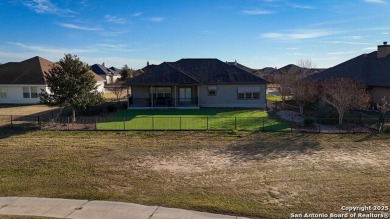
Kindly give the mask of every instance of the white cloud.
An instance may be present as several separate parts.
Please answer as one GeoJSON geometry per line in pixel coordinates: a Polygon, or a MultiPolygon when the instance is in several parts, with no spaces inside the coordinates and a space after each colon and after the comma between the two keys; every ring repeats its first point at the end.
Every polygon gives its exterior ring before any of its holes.
{"type": "Polygon", "coordinates": [[[368,48],[363,48],[362,51],[373,51],[377,49],[376,47],[366,47],[368,48]]]}
{"type": "Polygon", "coordinates": [[[251,15],[262,15],[271,14],[275,13],[273,11],[265,10],[245,10],[241,11],[242,14],[251,15]]]}
{"type": "Polygon", "coordinates": [[[73,24],[67,23],[57,23],[57,25],[63,27],[71,29],[83,30],[88,31],[99,31],[103,29],[96,27],[89,27],[81,26],[73,24]]]}
{"type": "Polygon", "coordinates": [[[59,8],[49,0],[30,0],[24,2],[24,5],[30,8],[36,12],[36,13],[47,14],[67,15],[71,14],[75,14],[75,12],[71,10],[67,9],[61,9],[59,8]]]}
{"type": "Polygon", "coordinates": [[[150,18],[145,19],[152,22],[161,22],[166,19],[163,17],[152,17],[150,18]]]}
{"type": "Polygon", "coordinates": [[[364,0],[365,2],[370,3],[385,3],[385,1],[383,0],[364,0]]]}
{"type": "Polygon", "coordinates": [[[298,52],[294,52],[292,53],[287,53],[287,55],[300,56],[307,56],[308,54],[298,52]]]}
{"type": "Polygon", "coordinates": [[[370,45],[370,43],[359,42],[351,41],[318,41],[321,43],[336,44],[340,44],[355,45],[370,45]]]}
{"type": "Polygon", "coordinates": [[[142,12],[134,12],[136,13],[132,13],[131,16],[136,17],[138,17],[142,15],[144,13],[142,12]]]}
{"type": "Polygon", "coordinates": [[[293,47],[288,47],[290,48],[285,48],[285,50],[295,50],[293,51],[299,50],[299,48],[293,47]]]}
{"type": "Polygon", "coordinates": [[[356,35],[352,36],[347,36],[343,37],[343,39],[354,40],[362,39],[364,37],[361,36],[356,35]]]}
{"type": "Polygon", "coordinates": [[[355,51],[342,51],[338,52],[331,52],[325,54],[327,55],[337,55],[352,54],[357,52],[355,51]]]}
{"type": "Polygon", "coordinates": [[[99,43],[101,44],[96,44],[96,46],[109,50],[123,52],[136,52],[143,51],[147,50],[147,48],[135,49],[127,48],[129,47],[125,44],[113,44],[99,43]]]}
{"type": "Polygon", "coordinates": [[[46,53],[53,54],[62,54],[62,55],[66,53],[89,53],[96,52],[96,49],[79,49],[59,48],[45,46],[37,45],[27,45],[23,43],[17,42],[8,42],[8,44],[14,45],[18,47],[32,52],[39,53],[43,53],[48,54],[46,53]]]}
{"type": "Polygon", "coordinates": [[[291,40],[296,40],[311,39],[318,38],[335,34],[337,32],[332,31],[320,30],[298,30],[288,33],[274,32],[264,33],[260,35],[259,36],[259,37],[264,38],[276,40],[288,41],[291,40]]]}
{"type": "Polygon", "coordinates": [[[109,15],[105,15],[104,19],[105,19],[106,22],[117,24],[124,24],[126,23],[126,19],[115,16],[109,15]]]}
{"type": "Polygon", "coordinates": [[[129,30],[108,30],[100,32],[100,35],[107,37],[115,37],[120,35],[125,34],[131,31],[129,30]]]}
{"type": "Polygon", "coordinates": [[[116,49],[121,48],[125,48],[128,46],[125,44],[106,44],[100,43],[102,44],[95,44],[100,47],[111,48],[116,49]]]}
{"type": "Polygon", "coordinates": [[[291,5],[292,8],[301,9],[316,9],[316,7],[308,5],[291,5]]]}

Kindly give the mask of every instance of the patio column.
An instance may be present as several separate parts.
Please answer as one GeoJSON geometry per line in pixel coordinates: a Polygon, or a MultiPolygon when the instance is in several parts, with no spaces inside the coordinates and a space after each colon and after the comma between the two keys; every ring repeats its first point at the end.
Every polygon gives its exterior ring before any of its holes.
{"type": "Polygon", "coordinates": [[[199,96],[200,93],[199,88],[199,84],[197,87],[197,105],[199,108],[199,98],[200,94],[199,96]]]}
{"type": "Polygon", "coordinates": [[[153,109],[153,86],[151,86],[151,92],[150,90],[151,98],[151,106],[153,109]]]}
{"type": "Polygon", "coordinates": [[[175,84],[174,89],[174,105],[176,108],[177,104],[177,87],[175,84]]]}

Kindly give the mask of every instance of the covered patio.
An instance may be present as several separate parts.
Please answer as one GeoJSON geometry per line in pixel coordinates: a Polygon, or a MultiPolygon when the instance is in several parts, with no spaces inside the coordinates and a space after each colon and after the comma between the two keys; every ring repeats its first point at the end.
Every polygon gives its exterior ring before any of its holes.
{"type": "Polygon", "coordinates": [[[169,86],[142,86],[144,87],[137,86],[136,90],[138,91],[128,99],[128,108],[166,108],[199,108],[199,86],[195,85],[186,85],[184,86],[173,85],[169,86]]]}

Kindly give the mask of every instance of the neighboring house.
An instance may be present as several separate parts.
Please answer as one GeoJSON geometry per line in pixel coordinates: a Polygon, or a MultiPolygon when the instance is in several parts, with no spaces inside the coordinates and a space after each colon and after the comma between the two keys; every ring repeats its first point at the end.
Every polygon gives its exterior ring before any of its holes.
{"type": "Polygon", "coordinates": [[[43,90],[48,91],[45,81],[44,76],[44,72],[48,71],[53,63],[43,58],[37,56],[30,59],[20,62],[11,62],[1,65],[0,66],[0,103],[15,104],[35,104],[39,102],[39,93],[43,90]]]}
{"type": "Polygon", "coordinates": [[[379,45],[377,51],[367,54],[363,54],[326,70],[320,73],[313,76],[313,78],[319,80],[332,77],[343,77],[350,78],[360,83],[365,86],[372,97],[372,103],[379,103],[384,96],[386,96],[388,101],[390,101],[390,46],[386,42],[382,45],[379,45]]]}
{"type": "Polygon", "coordinates": [[[259,70],[255,69],[253,69],[243,65],[239,63],[235,60],[234,62],[226,62],[227,64],[238,67],[239,68],[253,74],[254,73],[259,70]]]}
{"type": "Polygon", "coordinates": [[[266,81],[239,68],[228,64],[217,59],[182,59],[176,62],[166,62],[148,69],[141,74],[128,80],[125,84],[131,86],[132,95],[129,99],[129,108],[144,107],[142,108],[161,107],[191,107],[195,108],[202,107],[227,107],[250,108],[266,108],[266,91],[267,83],[266,81]]]}
{"type": "MultiPolygon", "coordinates": [[[[43,58],[37,56],[21,62],[11,62],[1,65],[0,66],[0,104],[36,104],[40,102],[39,95],[42,91],[50,92],[47,86],[44,78],[45,72],[48,72],[54,63],[43,58]]],[[[104,91],[104,79],[96,75],[94,75],[99,92],[104,91]]]]}
{"type": "Polygon", "coordinates": [[[254,73],[256,75],[268,81],[273,82],[274,80],[274,76],[278,74],[296,73],[301,74],[305,77],[316,74],[325,70],[326,69],[316,68],[309,68],[311,69],[301,67],[293,64],[290,64],[278,69],[274,68],[265,68],[258,71],[254,73]]]}
{"type": "Polygon", "coordinates": [[[121,79],[120,71],[121,70],[114,67],[112,67],[108,68],[104,66],[104,62],[102,65],[98,64],[95,64],[91,66],[92,71],[100,76],[105,79],[107,84],[115,83],[120,77],[121,79]]]}
{"type": "Polygon", "coordinates": [[[95,73],[91,71],[91,72],[93,75],[96,82],[95,87],[96,85],[96,89],[99,93],[103,93],[104,95],[105,91],[105,82],[106,80],[100,76],[95,73]]]}

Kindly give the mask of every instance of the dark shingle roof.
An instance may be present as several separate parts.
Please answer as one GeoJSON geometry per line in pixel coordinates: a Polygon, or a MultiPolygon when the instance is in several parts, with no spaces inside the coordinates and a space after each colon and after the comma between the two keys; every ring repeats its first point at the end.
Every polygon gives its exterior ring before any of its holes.
{"type": "Polygon", "coordinates": [[[198,84],[260,84],[258,83],[264,84],[268,82],[239,68],[228,64],[217,59],[182,59],[176,62],[166,62],[150,69],[144,73],[129,80],[126,84],[133,85],[140,85],[177,84],[183,84],[187,83],[198,84]]]}
{"type": "Polygon", "coordinates": [[[236,62],[236,61],[234,62],[225,62],[228,64],[232,66],[235,66],[250,73],[253,73],[259,70],[256,69],[253,69],[248,67],[236,62]]]}
{"type": "Polygon", "coordinates": [[[190,76],[183,72],[175,68],[167,62],[165,62],[153,68],[152,68],[146,72],[130,79],[126,84],[137,85],[166,85],[187,84],[199,84],[199,81],[190,76]]]}
{"type": "Polygon", "coordinates": [[[91,66],[92,71],[97,74],[100,75],[109,75],[112,73],[104,66],[99,64],[95,64],[91,66]]]}
{"type": "Polygon", "coordinates": [[[92,71],[97,74],[102,76],[109,75],[120,75],[120,69],[113,67],[108,68],[102,65],[98,64],[95,64],[91,66],[92,71]]]}
{"type": "Polygon", "coordinates": [[[38,85],[42,85],[46,84],[44,78],[44,73],[49,71],[53,63],[43,58],[37,56],[21,62],[12,62],[0,65],[0,84],[23,84],[38,85]]]}
{"type": "Polygon", "coordinates": [[[382,58],[377,58],[377,51],[370,53],[361,55],[345,62],[323,71],[313,76],[314,79],[322,79],[332,77],[347,77],[359,82],[367,86],[371,86],[390,87],[390,56],[382,58]]]}

